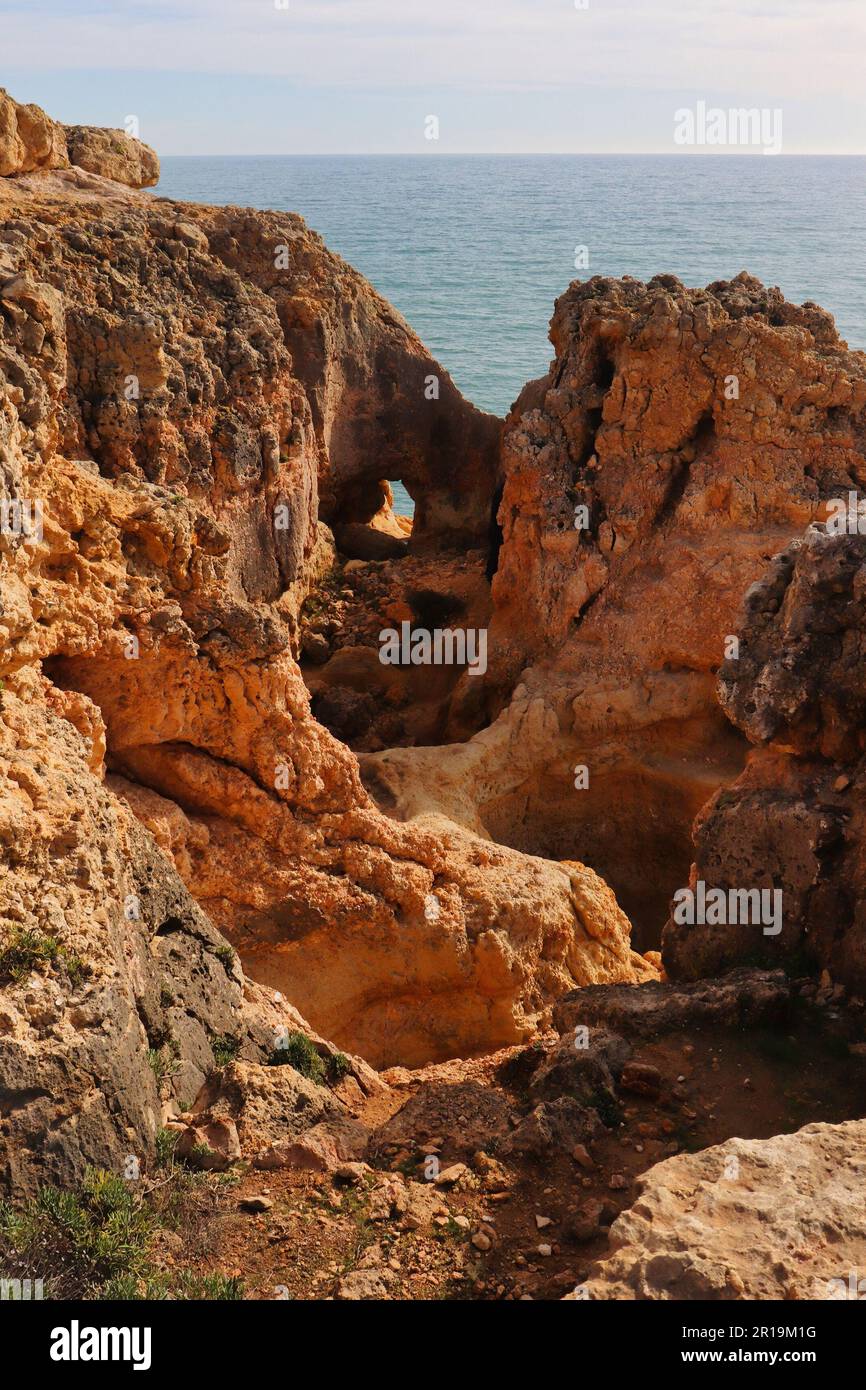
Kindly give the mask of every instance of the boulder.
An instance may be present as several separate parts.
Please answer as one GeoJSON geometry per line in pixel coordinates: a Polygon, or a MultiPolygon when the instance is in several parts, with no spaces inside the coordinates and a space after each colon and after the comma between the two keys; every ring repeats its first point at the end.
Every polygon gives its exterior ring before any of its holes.
{"type": "Polygon", "coordinates": [[[262,1168],[294,1167],[320,1172],[335,1172],[344,1164],[361,1162],[366,1155],[370,1132],[365,1126],[348,1116],[341,1116],[315,1124],[295,1140],[281,1140],[259,1151],[254,1158],[255,1167],[262,1168]]]}
{"type": "Polygon", "coordinates": [[[658,1164],[638,1179],[639,1197],[610,1227],[610,1253],[593,1268],[576,1296],[597,1300],[813,1300],[861,1298],[859,1275],[866,1261],[866,1225],[862,1205],[863,1174],[866,1169],[866,1121],[853,1121],[839,1125],[811,1124],[796,1133],[760,1140],[733,1139],[699,1153],[678,1155],[658,1164]]]}
{"type": "Polygon", "coordinates": [[[134,188],[148,188],[158,183],[160,172],[159,160],[154,150],[139,140],[120,130],[75,125],[65,127],[66,140],[69,163],[86,171],[134,188]]]}
{"type": "Polygon", "coordinates": [[[64,126],[52,120],[38,106],[17,103],[4,89],[0,89],[0,177],[18,176],[37,171],[64,170],[71,166],[136,189],[154,186],[159,180],[159,162],[155,151],[124,131],[77,125],[64,126]]]}
{"type": "Polygon", "coordinates": [[[788,1017],[791,1003],[791,986],[783,972],[741,967],[718,978],[690,983],[649,981],[638,988],[618,986],[588,987],[570,992],[557,1001],[553,1013],[554,1026],[563,1034],[582,1024],[590,1028],[606,1028],[629,1039],[652,1039],[689,1028],[725,1028],[734,1029],[782,1026],[788,1017]]]}

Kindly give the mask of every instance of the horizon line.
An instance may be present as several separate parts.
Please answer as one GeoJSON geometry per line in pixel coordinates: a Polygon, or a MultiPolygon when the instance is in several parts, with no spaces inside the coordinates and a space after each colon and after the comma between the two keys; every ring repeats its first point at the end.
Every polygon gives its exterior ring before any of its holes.
{"type": "Polygon", "coordinates": [[[475,158],[665,158],[687,160],[745,158],[775,161],[798,158],[866,159],[866,150],[860,152],[842,151],[793,151],[766,155],[762,149],[746,150],[702,150],[684,151],[481,151],[303,151],[223,153],[207,152],[156,152],[160,158],[247,158],[268,159],[291,158],[408,158],[426,159],[475,158]]]}

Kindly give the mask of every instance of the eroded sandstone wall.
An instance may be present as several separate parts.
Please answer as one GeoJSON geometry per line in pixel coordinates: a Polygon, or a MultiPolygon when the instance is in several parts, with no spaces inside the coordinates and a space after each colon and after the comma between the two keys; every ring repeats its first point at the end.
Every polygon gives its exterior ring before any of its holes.
{"type": "MultiPolygon", "coordinates": [[[[128,879],[177,870],[189,895],[183,910],[216,925],[240,948],[249,973],[278,990],[325,1036],[375,1062],[405,1064],[480,1050],[530,1036],[559,994],[584,981],[633,980],[654,974],[630,949],[628,920],[601,879],[580,864],[558,865],[492,844],[444,816],[406,823],[372,803],[354,759],[312,716],[297,663],[297,609],[330,543],[318,519],[320,489],[337,504],[351,481],[380,476],[382,454],[399,455],[431,497],[418,534],[431,542],[478,532],[495,483],[496,423],[447,388],[431,418],[423,377],[439,370],[401,321],[297,216],[170,204],[78,168],[32,172],[0,181],[0,465],[4,500],[41,508],[38,526],[2,535],[0,674],[8,729],[8,819],[4,826],[3,927],[46,933],[51,924],[93,973],[52,990],[54,1014],[32,1019],[18,999],[27,982],[9,982],[14,1014],[0,1086],[29,1092],[59,1030],[112,1029],[100,1022],[102,961],[120,951],[126,963],[117,985],[141,1068],[148,1034],[141,1001],[151,984],[149,943],[163,934],[166,918],[145,914],[143,927],[127,928],[123,901],[128,879]],[[59,789],[71,747],[84,769],[61,794],[35,783],[49,770],[59,789]],[[87,953],[88,932],[95,921],[106,945],[87,953]],[[139,937],[147,972],[128,960],[139,937]],[[463,466],[469,500],[462,506],[456,480],[463,466]],[[29,1079],[17,1081],[21,1057],[31,1057],[29,1079]]],[[[153,1140],[153,1089],[145,1076],[136,1111],[117,1110],[122,1127],[153,1140]]],[[[219,1033],[239,977],[211,1016],[203,1009],[204,1034],[219,1033]]],[[[183,1061],[207,1070],[206,1050],[177,1045],[183,1061]]],[[[99,1060],[69,1061],[70,1076],[99,1074],[99,1060]]],[[[184,983],[168,978],[165,991],[183,999],[184,983]]]]}
{"type": "Polygon", "coordinates": [[[720,700],[728,716],[754,745],[742,775],[710,800],[697,819],[691,880],[725,892],[753,887],[779,895],[779,922],[756,921],[754,911],[735,920],[688,923],[672,916],[664,932],[664,958],[671,974],[691,978],[715,974],[743,961],[771,961],[799,971],[822,971],[860,996],[866,991],[866,880],[864,876],[864,831],[863,770],[866,730],[866,654],[864,650],[864,605],[866,601],[866,539],[856,531],[836,533],[820,524],[775,557],[746,597],[737,658],[725,661],[720,674],[720,700]]]}
{"type": "Polygon", "coordinates": [[[577,282],[558,300],[550,331],[556,357],[547,377],[526,387],[506,422],[503,450],[504,492],[498,515],[503,535],[493,587],[489,672],[484,682],[465,676],[452,704],[451,729],[458,738],[494,719],[469,742],[446,750],[391,750],[364,761],[371,778],[406,812],[432,802],[500,842],[551,857],[577,856],[609,881],[647,944],[657,944],[672,892],[689,879],[692,820],[716,789],[732,781],[743,767],[749,744],[718,705],[715,678],[737,626],[742,597],[775,554],[822,512],[823,503],[864,474],[866,358],[840,342],[830,316],[812,304],[798,308],[745,274],[702,290],[687,289],[673,276],[661,275],[646,285],[630,279],[577,282]]]}

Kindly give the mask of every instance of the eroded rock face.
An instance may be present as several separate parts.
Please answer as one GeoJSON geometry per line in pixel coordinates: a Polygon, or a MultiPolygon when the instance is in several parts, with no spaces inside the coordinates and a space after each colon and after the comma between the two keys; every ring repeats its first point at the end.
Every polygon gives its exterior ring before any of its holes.
{"type": "Polygon", "coordinates": [[[858,1120],[836,1126],[815,1123],[793,1134],[762,1140],[735,1139],[696,1154],[680,1154],[654,1167],[639,1180],[640,1194],[633,1206],[617,1218],[610,1230],[611,1255],[595,1267],[581,1289],[568,1297],[596,1300],[672,1299],[691,1300],[814,1300],[859,1298],[859,1281],[866,1257],[866,1226],[862,1213],[862,1187],[866,1158],[866,1122],[858,1120]]]}
{"type": "Polygon", "coordinates": [[[588,862],[611,884],[648,945],[657,944],[673,890],[689,880],[691,822],[712,793],[741,772],[748,746],[744,735],[725,718],[716,698],[716,678],[746,590],[762,576],[768,560],[823,513],[823,503],[862,474],[866,359],[840,342],[830,316],[811,304],[798,308],[746,275],[696,291],[663,274],[649,283],[596,279],[572,286],[558,301],[550,330],[556,358],[547,377],[525,388],[506,422],[503,451],[504,491],[498,514],[502,531],[489,636],[490,668],[484,681],[464,676],[453,703],[450,726],[460,738],[495,717],[471,742],[445,750],[391,750],[371,760],[370,771],[406,813],[432,799],[452,816],[522,850],[588,862]]]}
{"type": "Polygon", "coordinates": [[[63,128],[51,119],[38,106],[20,104],[14,101],[4,89],[0,88],[0,177],[30,172],[37,169],[62,167],[69,164],[63,128]]]}
{"type": "MultiPolygon", "coordinates": [[[[44,1182],[73,1188],[91,1165],[133,1176],[153,1163],[155,1139],[165,1114],[188,1104],[215,1066],[215,1044],[228,1038],[238,1057],[261,1062],[272,1052],[279,1029],[312,1031],[294,1010],[244,982],[237,957],[192,898],[171,863],[127,807],[99,779],[103,727],[97,710],[84,697],[64,694],[31,680],[0,696],[0,1078],[0,1189],[17,1194],[32,1193],[44,1182]]],[[[368,1069],[353,1061],[352,1070],[363,1079],[368,1069]]]]}
{"type": "MultiPolygon", "coordinates": [[[[500,425],[463,402],[411,332],[382,300],[294,216],[172,205],[75,169],[0,183],[0,439],[5,497],[42,505],[42,519],[2,536],[0,671],[10,696],[35,710],[27,747],[52,757],[54,726],[37,722],[51,708],[117,817],[131,809],[174,863],[196,901],[240,949],[249,971],[291,1000],[318,1031],[376,1064],[421,1062],[520,1040],[530,1034],[558,994],[580,983],[647,978],[656,972],[630,949],[628,921],[602,880],[578,863],[555,865],[494,844],[440,815],[408,823],[382,813],[361,785],[356,757],[315,721],[298,667],[298,609],[330,543],[318,520],[320,486],[338,512],[398,451],[415,479],[429,485],[429,506],[416,528],[421,547],[448,532],[456,545],[480,531],[495,481],[490,461],[500,425]],[[442,374],[439,399],[427,401],[423,383],[431,371],[442,374]],[[454,487],[460,467],[468,478],[465,508],[454,487]]],[[[107,914],[120,910],[114,881],[98,887],[107,914]]],[[[41,864],[45,894],[55,885],[50,855],[41,864]]]]}
{"type": "Polygon", "coordinates": [[[856,534],[830,534],[820,525],[775,557],[747,596],[737,658],[722,665],[719,696],[726,712],[756,746],[742,775],[707,804],[696,822],[693,880],[727,891],[754,887],[781,891],[781,930],[773,936],[753,921],[687,925],[672,917],[664,932],[664,960],[670,973],[688,978],[709,975],[745,959],[830,971],[830,976],[860,994],[866,989],[863,767],[864,741],[864,587],[866,583],[866,539],[856,534]]]}
{"type": "Polygon", "coordinates": [[[28,174],[34,171],[65,169],[71,165],[134,188],[148,187],[158,183],[159,160],[152,149],[123,131],[83,126],[64,126],[50,118],[37,106],[17,103],[4,89],[0,88],[0,177],[28,174]]]}
{"type": "Polygon", "coordinates": [[[145,188],[157,185],[159,178],[159,162],[155,151],[140,141],[119,130],[84,126],[66,126],[65,130],[66,142],[69,163],[84,170],[135,188],[145,188]]]}

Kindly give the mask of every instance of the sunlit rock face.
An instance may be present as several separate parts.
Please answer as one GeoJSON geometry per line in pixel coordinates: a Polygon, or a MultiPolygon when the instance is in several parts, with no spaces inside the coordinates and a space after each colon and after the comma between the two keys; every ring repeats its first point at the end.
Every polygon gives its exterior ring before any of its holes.
{"type": "Polygon", "coordinates": [[[159,162],[153,149],[123,131],[84,126],[66,126],[54,121],[37,106],[17,103],[4,89],[0,88],[0,177],[75,167],[134,188],[150,187],[158,182],[159,162]]]}
{"type": "Polygon", "coordinates": [[[866,1143],[866,1123],[856,1120],[841,1125],[811,1124],[795,1133],[762,1140],[735,1139],[700,1152],[677,1155],[655,1166],[641,1178],[639,1199],[615,1221],[610,1231],[610,1255],[593,1267],[583,1286],[569,1297],[595,1300],[844,1300],[859,1295],[851,1292],[849,1269],[861,1269],[866,1242],[858,1197],[860,1168],[866,1143]]]}
{"type": "MultiPolygon", "coordinates": [[[[497,476],[500,423],[464,402],[398,315],[294,216],[171,204],[86,168],[44,166],[0,179],[0,463],[3,500],[21,504],[0,537],[2,935],[4,945],[30,933],[25,972],[0,984],[0,1085],[14,1100],[15,1123],[0,1122],[0,1152],[48,1128],[59,1134],[57,1161],[38,1171],[72,1183],[89,1163],[117,1165],[124,1144],[147,1156],[165,1104],[146,1053],[168,1047],[179,1069],[174,1102],[186,1102],[213,1065],[215,1037],[240,1037],[248,1061],[261,1063],[283,1011],[295,1006],[319,1033],[377,1065],[469,1054],[532,1036],[560,994],[582,982],[635,981],[656,973],[630,946],[630,924],[602,879],[580,863],[554,864],[490,842],[442,813],[409,822],[380,808],[362,785],[356,756],[314,718],[299,667],[299,612],[314,578],[334,563],[333,541],[319,514],[365,526],[382,508],[370,482],[400,475],[419,496],[411,544],[420,557],[473,543],[484,566],[497,476]],[[225,937],[238,948],[248,974],[280,991],[284,1003],[269,1015],[243,978],[225,937]],[[77,962],[72,973],[39,953],[49,937],[77,962]]],[[[19,1188],[36,1181],[35,1161],[25,1153],[13,1177],[19,1188]]]]}
{"type": "Polygon", "coordinates": [[[647,284],[597,278],[571,287],[558,301],[550,330],[556,358],[547,377],[526,387],[506,421],[503,449],[504,491],[498,514],[502,537],[492,589],[488,674],[482,682],[464,676],[452,702],[451,729],[459,738],[489,722],[469,743],[445,751],[393,750],[375,756],[376,776],[404,810],[431,799],[500,842],[553,858],[575,856],[603,875],[636,925],[641,946],[657,945],[673,892],[690,878],[692,821],[713,793],[740,773],[749,747],[744,733],[727,719],[716,695],[717,674],[737,633],[742,598],[771,559],[866,471],[863,453],[866,359],[839,340],[830,316],[812,304],[798,308],[746,275],[696,291],[665,274],[647,284]]]}

